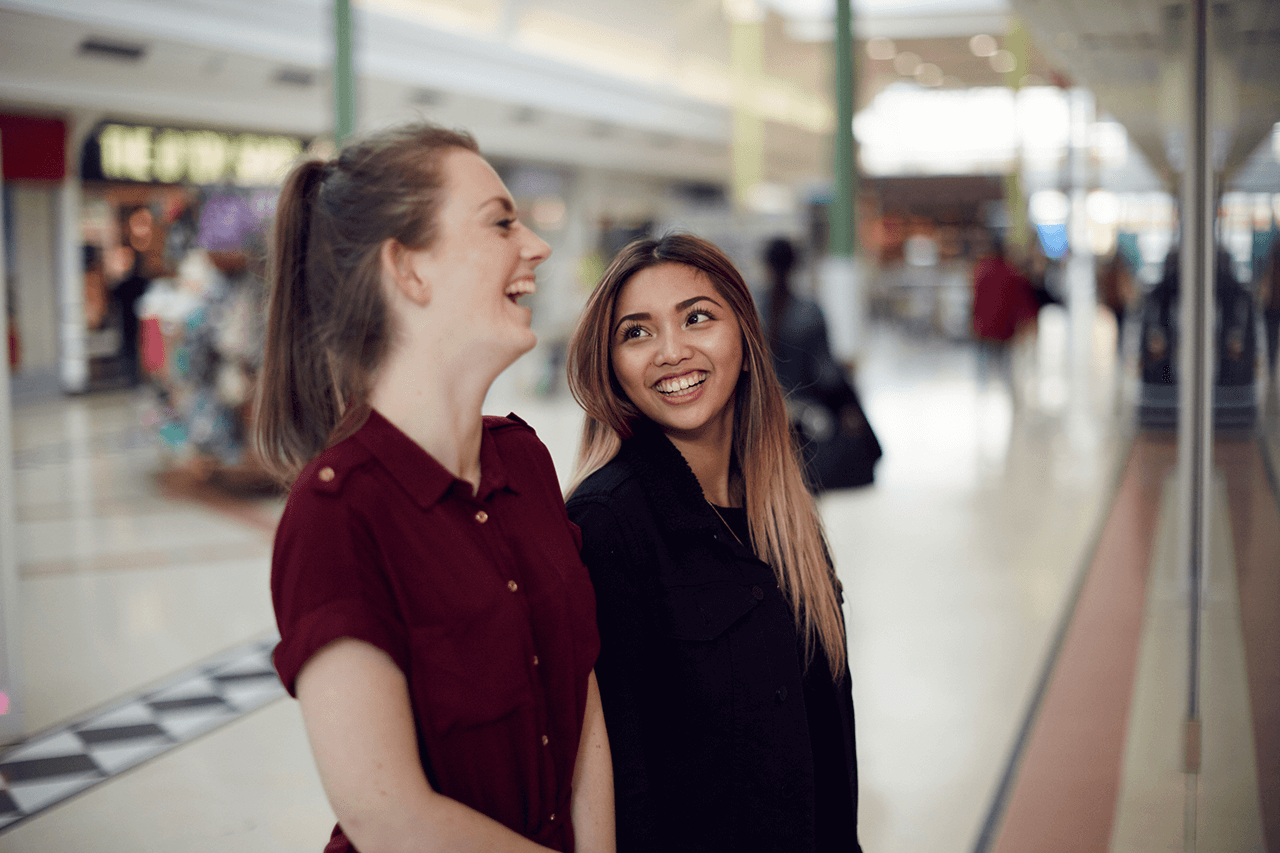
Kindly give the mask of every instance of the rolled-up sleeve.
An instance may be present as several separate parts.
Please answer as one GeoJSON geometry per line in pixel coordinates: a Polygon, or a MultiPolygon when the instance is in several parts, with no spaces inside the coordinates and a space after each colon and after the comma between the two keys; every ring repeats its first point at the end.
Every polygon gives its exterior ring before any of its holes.
{"type": "Polygon", "coordinates": [[[400,625],[384,574],[379,569],[375,544],[365,525],[351,517],[350,508],[331,496],[296,490],[278,526],[273,559],[272,596],[281,637],[272,658],[284,687],[294,696],[297,676],[307,661],[324,646],[342,637],[364,641],[386,652],[406,674],[409,668],[404,627],[400,625]]]}

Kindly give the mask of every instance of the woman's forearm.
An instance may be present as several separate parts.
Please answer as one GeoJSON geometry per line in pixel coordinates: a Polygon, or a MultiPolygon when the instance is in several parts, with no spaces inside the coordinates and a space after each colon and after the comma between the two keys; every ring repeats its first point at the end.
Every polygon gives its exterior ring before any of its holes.
{"type": "Polygon", "coordinates": [[[613,785],[611,755],[600,697],[594,670],[589,676],[587,701],[582,732],[574,774],[571,810],[575,833],[576,853],[613,853],[616,849],[613,785]]]}
{"type": "Polygon", "coordinates": [[[340,639],[316,653],[304,667],[297,680],[297,693],[320,779],[344,833],[361,853],[419,853],[481,851],[528,853],[548,850],[487,816],[432,789],[418,759],[415,729],[406,684],[402,673],[384,652],[356,639],[340,639]]]}

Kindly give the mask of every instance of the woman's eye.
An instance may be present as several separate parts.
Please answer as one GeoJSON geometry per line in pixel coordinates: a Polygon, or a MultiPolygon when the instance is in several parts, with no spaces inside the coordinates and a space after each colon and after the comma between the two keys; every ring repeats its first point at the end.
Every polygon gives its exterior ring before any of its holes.
{"type": "Polygon", "coordinates": [[[686,321],[687,325],[691,325],[701,323],[714,319],[711,314],[704,310],[699,309],[691,312],[686,321]]]}
{"type": "Polygon", "coordinates": [[[622,340],[631,340],[641,337],[644,333],[642,326],[634,325],[623,329],[620,336],[622,340]]]}
{"type": "Polygon", "coordinates": [[[504,230],[510,230],[514,225],[517,220],[514,217],[510,218],[506,218],[498,221],[496,225],[504,230]]]}

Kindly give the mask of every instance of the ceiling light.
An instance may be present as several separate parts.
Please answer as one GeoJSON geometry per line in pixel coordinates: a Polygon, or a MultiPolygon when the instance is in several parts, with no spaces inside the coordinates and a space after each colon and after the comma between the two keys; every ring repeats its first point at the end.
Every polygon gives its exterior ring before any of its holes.
{"type": "Polygon", "coordinates": [[[971,51],[975,56],[982,57],[989,57],[996,53],[999,48],[995,39],[991,36],[987,34],[976,34],[969,41],[969,46],[971,51]]]}
{"type": "Polygon", "coordinates": [[[893,59],[896,53],[896,46],[892,40],[884,37],[877,37],[868,40],[866,44],[866,51],[869,57],[874,60],[889,60],[893,59]]]}
{"type": "Polygon", "coordinates": [[[921,57],[912,52],[906,51],[897,54],[893,61],[894,67],[897,72],[904,76],[909,76],[914,75],[921,62],[921,57]]]}
{"type": "Polygon", "coordinates": [[[1001,73],[1009,73],[1016,69],[1018,64],[1016,58],[1012,52],[1003,49],[997,51],[989,57],[989,63],[994,72],[1001,73]]]}
{"type": "Polygon", "coordinates": [[[445,96],[443,92],[434,89],[423,87],[413,89],[409,96],[409,101],[412,103],[427,106],[436,106],[443,102],[445,96]]]}
{"type": "Polygon", "coordinates": [[[940,85],[943,81],[943,75],[940,68],[936,64],[930,63],[921,63],[917,68],[914,75],[916,79],[921,85],[929,87],[935,87],[940,85]]]}
{"type": "Polygon", "coordinates": [[[86,55],[98,58],[127,62],[138,62],[146,55],[146,45],[142,44],[119,41],[100,37],[91,36],[82,41],[79,46],[78,51],[81,55],[86,55]]]}
{"type": "Polygon", "coordinates": [[[298,68],[283,67],[278,69],[273,77],[274,82],[284,85],[299,87],[309,87],[315,84],[315,74],[309,70],[298,68]]]}

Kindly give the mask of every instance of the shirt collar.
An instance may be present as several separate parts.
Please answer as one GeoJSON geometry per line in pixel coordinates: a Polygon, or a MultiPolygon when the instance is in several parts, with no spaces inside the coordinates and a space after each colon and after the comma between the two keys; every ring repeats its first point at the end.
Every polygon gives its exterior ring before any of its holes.
{"type": "MultiPolygon", "coordinates": [[[[363,445],[423,509],[429,509],[451,490],[460,496],[472,497],[471,484],[456,477],[420,446],[374,409],[370,409],[366,422],[353,437],[363,445]]],[[[499,489],[517,492],[511,483],[497,443],[486,425],[482,430],[480,457],[481,481],[474,497],[479,500],[486,500],[499,489]]]]}

